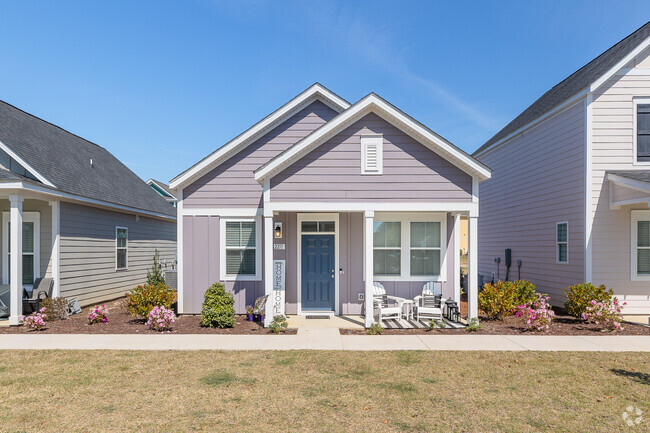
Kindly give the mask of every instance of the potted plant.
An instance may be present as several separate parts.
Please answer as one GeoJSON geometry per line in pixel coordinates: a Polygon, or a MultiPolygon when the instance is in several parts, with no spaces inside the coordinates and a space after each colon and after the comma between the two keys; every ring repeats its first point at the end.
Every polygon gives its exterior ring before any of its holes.
{"type": "Polygon", "coordinates": [[[246,306],[247,319],[250,323],[251,322],[254,320],[254,309],[252,305],[247,305],[249,306],[246,306]]]}
{"type": "Polygon", "coordinates": [[[259,321],[263,323],[264,322],[265,314],[264,309],[259,309],[257,313],[259,317],[259,321]]]}

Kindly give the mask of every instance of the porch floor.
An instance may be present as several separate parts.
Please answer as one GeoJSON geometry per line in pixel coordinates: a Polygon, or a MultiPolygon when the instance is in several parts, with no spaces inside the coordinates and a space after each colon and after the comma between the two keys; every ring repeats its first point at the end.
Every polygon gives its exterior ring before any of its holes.
{"type": "MultiPolygon", "coordinates": [[[[359,315],[328,316],[330,318],[309,319],[304,316],[290,315],[287,318],[288,326],[293,329],[306,327],[313,328],[361,329],[364,329],[364,317],[359,315]]],[[[382,326],[387,329],[424,329],[428,327],[429,320],[408,320],[402,319],[398,320],[394,319],[384,320],[382,326]]],[[[465,324],[451,322],[443,318],[443,324],[445,328],[464,328],[465,324]]]]}

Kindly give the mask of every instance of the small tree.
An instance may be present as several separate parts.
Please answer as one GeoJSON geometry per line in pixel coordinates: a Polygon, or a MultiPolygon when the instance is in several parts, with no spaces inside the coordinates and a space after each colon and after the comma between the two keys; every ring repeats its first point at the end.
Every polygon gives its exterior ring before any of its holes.
{"type": "Polygon", "coordinates": [[[147,271],[147,285],[157,285],[161,283],[166,284],[162,271],[162,266],[160,262],[160,257],[157,248],[153,257],[153,264],[151,269],[147,271]]]}

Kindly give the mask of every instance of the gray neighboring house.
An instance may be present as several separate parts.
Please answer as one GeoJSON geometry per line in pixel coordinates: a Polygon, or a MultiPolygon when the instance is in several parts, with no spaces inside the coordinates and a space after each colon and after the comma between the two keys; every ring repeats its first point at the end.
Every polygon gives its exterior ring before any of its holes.
{"type": "Polygon", "coordinates": [[[169,267],[174,266],[176,247],[176,210],[136,175],[104,148],[86,140],[4,102],[0,101],[0,209],[2,213],[0,279],[0,299],[9,311],[9,324],[17,324],[21,312],[23,287],[29,292],[37,277],[52,277],[54,281],[53,296],[75,297],[82,306],[116,298],[144,281],[155,250],[160,252],[163,263],[169,267]]]}
{"type": "Polygon", "coordinates": [[[154,191],[164,198],[169,203],[176,208],[177,199],[174,192],[170,189],[169,185],[163,182],[149,178],[146,182],[154,191]]]}
{"type": "Polygon", "coordinates": [[[584,282],[605,284],[626,304],[623,311],[626,318],[647,323],[650,311],[650,24],[649,22],[548,91],[474,153],[475,157],[493,169],[493,177],[481,185],[479,232],[479,272],[488,280],[505,278],[504,250],[509,247],[512,252],[511,280],[519,275],[534,282],[540,291],[549,293],[553,304],[560,305],[565,301],[564,289],[571,285],[584,282]]]}
{"type": "MultiPolygon", "coordinates": [[[[490,169],[372,92],[353,105],[319,84],[315,84],[171,181],[170,186],[178,192],[179,286],[179,313],[199,313],[207,286],[221,280],[234,295],[236,311],[240,313],[259,296],[268,295],[266,322],[278,314],[319,315],[356,315],[373,309],[373,282],[382,282],[388,294],[411,299],[422,293],[425,282],[442,281],[443,296],[460,302],[460,215],[469,217],[469,317],[477,316],[476,222],[478,215],[478,183],[490,177],[490,169]]],[[[375,319],[366,313],[365,323],[368,327],[375,319]]]]}

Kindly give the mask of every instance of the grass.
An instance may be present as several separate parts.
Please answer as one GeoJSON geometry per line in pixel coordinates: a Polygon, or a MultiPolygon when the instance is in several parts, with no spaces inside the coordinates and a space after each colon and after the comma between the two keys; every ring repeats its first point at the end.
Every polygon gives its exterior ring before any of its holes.
{"type": "Polygon", "coordinates": [[[650,357],[644,353],[436,352],[230,352],[4,351],[0,371],[0,432],[133,431],[145,432],[238,431],[354,431],[415,432],[445,431],[492,432],[586,431],[592,432],[647,431],[650,415],[648,402],[650,357]],[[644,410],[644,424],[630,429],[623,421],[622,414],[629,405],[644,410]]]}

